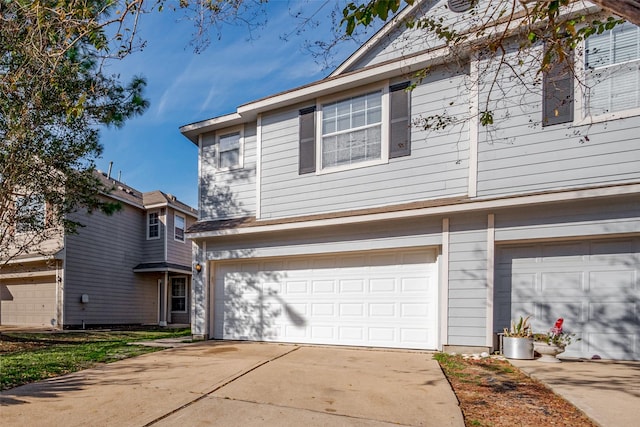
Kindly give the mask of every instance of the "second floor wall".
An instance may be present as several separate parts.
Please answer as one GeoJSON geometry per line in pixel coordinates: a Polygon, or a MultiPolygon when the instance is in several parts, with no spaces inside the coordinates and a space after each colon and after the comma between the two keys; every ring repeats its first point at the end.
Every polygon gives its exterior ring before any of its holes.
{"type": "MultiPolygon", "coordinates": [[[[316,86],[295,89],[289,105],[259,110],[256,119],[233,118],[233,125],[200,135],[200,208],[202,220],[255,216],[260,219],[275,219],[372,208],[456,197],[479,199],[640,182],[640,149],[637,133],[640,128],[640,28],[627,24],[589,39],[575,50],[575,68],[558,74],[553,69],[541,76],[530,62],[521,62],[516,48],[505,56],[508,66],[498,67],[499,60],[472,54],[462,62],[430,67],[427,77],[417,78],[400,66],[374,81],[368,70],[350,72],[363,75],[362,82],[352,78],[327,90],[320,83],[317,96],[309,96],[316,86]],[[480,118],[485,111],[491,111],[493,122],[483,126],[480,118]],[[409,146],[397,151],[404,134],[410,134],[409,146]],[[404,82],[411,82],[415,87],[405,91],[404,82]],[[231,166],[225,164],[225,157],[234,159],[231,166]],[[303,99],[295,99],[297,90],[303,99]]],[[[527,57],[542,57],[542,45],[526,53],[527,57]]]]}

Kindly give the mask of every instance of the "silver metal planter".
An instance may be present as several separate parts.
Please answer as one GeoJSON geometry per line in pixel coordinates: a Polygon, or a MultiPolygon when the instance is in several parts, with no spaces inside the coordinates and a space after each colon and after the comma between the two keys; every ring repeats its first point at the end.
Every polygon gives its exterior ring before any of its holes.
{"type": "Polygon", "coordinates": [[[507,358],[514,359],[523,359],[532,360],[534,357],[534,351],[533,338],[519,337],[507,337],[503,337],[502,348],[503,355],[507,358]]]}

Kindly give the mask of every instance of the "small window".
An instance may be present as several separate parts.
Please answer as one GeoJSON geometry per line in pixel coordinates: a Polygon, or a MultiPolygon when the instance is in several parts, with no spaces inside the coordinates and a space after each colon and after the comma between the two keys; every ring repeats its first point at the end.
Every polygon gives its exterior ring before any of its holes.
{"type": "Polygon", "coordinates": [[[218,136],[218,169],[229,169],[242,167],[242,146],[241,142],[242,138],[241,131],[231,133],[218,136]]]}
{"type": "Polygon", "coordinates": [[[187,311],[187,307],[186,302],[187,302],[186,277],[176,277],[171,279],[171,312],[181,312],[183,313],[187,311]]]}
{"type": "Polygon", "coordinates": [[[28,196],[24,197],[19,197],[15,199],[16,219],[16,232],[21,233],[43,230],[45,227],[45,219],[46,213],[45,202],[36,196],[28,196]]]}
{"type": "Polygon", "coordinates": [[[158,212],[149,212],[148,215],[147,239],[156,239],[160,237],[160,225],[159,216],[158,212]]]}
{"type": "Polygon", "coordinates": [[[178,241],[184,242],[185,240],[184,236],[185,228],[185,218],[182,216],[176,214],[175,216],[174,214],[174,239],[178,241]]]}
{"type": "Polygon", "coordinates": [[[585,41],[585,85],[591,89],[587,92],[584,104],[585,114],[598,115],[640,108],[640,27],[629,23],[624,23],[600,34],[594,34],[585,41]]]}
{"type": "Polygon", "coordinates": [[[571,57],[564,61],[560,61],[552,58],[552,65],[549,70],[544,73],[543,78],[543,114],[542,127],[547,126],[573,122],[574,100],[574,77],[572,72],[573,66],[573,61],[571,57]]]}

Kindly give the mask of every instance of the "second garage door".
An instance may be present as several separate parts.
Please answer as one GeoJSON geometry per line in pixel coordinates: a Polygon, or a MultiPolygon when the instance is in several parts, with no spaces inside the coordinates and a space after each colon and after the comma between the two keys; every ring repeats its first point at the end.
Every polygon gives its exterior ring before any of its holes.
{"type": "Polygon", "coordinates": [[[437,348],[437,251],[433,249],[391,251],[261,260],[251,260],[217,263],[214,272],[213,338],[308,343],[430,349],[437,348]]]}
{"type": "Polygon", "coordinates": [[[1,303],[0,312],[0,324],[7,325],[44,326],[50,327],[56,319],[56,289],[55,276],[51,277],[47,277],[39,278],[37,282],[24,283],[19,280],[5,280],[0,286],[1,303]]]}
{"type": "Polygon", "coordinates": [[[582,340],[568,347],[565,356],[589,358],[596,356],[608,359],[631,359],[640,360],[640,238],[635,237],[626,239],[555,242],[501,247],[498,253],[496,292],[496,327],[508,326],[510,320],[522,315],[531,315],[535,332],[546,332],[560,316],[564,318],[566,329],[577,334],[582,340]]]}

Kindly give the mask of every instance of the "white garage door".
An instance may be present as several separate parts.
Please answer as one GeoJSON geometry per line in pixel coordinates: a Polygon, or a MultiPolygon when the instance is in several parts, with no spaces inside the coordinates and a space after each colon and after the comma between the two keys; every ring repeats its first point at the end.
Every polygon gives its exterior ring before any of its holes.
{"type": "Polygon", "coordinates": [[[51,326],[51,321],[56,319],[56,291],[55,276],[51,277],[42,278],[43,283],[21,283],[15,280],[6,280],[0,287],[1,306],[0,309],[0,324],[9,325],[51,326]],[[51,282],[47,282],[43,280],[51,280],[51,282]]]}
{"type": "Polygon", "coordinates": [[[595,355],[608,359],[629,359],[640,360],[640,238],[612,240],[598,240],[500,247],[496,274],[496,312],[495,323],[497,328],[507,326],[510,318],[532,314],[535,332],[546,332],[560,316],[565,319],[565,330],[577,333],[583,340],[567,347],[566,356],[590,358],[595,355]]]}
{"type": "Polygon", "coordinates": [[[437,348],[437,276],[436,251],[424,249],[365,253],[268,260],[251,260],[217,263],[214,280],[214,338],[231,339],[407,348],[432,349],[437,348]]]}

